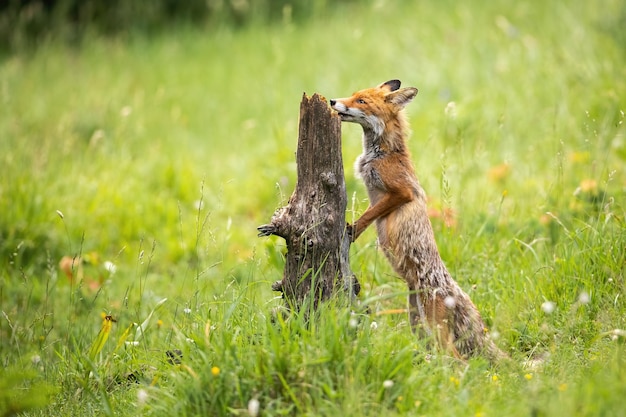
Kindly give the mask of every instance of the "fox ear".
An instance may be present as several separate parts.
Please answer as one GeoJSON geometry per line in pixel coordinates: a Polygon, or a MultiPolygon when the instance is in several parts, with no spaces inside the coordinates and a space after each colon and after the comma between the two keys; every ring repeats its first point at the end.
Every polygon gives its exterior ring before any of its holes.
{"type": "Polygon", "coordinates": [[[385,82],[379,85],[378,88],[385,90],[389,92],[395,91],[399,89],[401,85],[401,81],[396,79],[385,82]]]}
{"type": "Polygon", "coordinates": [[[417,88],[412,87],[408,87],[400,90],[388,93],[385,97],[385,100],[401,107],[404,107],[411,102],[418,92],[417,88]]]}

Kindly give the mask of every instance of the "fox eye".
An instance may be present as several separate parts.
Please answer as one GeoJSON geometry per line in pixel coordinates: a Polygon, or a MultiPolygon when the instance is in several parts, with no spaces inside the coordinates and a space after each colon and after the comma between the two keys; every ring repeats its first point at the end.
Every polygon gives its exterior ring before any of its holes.
{"type": "Polygon", "coordinates": [[[360,98],[355,101],[359,104],[364,104],[367,102],[363,99],[360,98]]]}

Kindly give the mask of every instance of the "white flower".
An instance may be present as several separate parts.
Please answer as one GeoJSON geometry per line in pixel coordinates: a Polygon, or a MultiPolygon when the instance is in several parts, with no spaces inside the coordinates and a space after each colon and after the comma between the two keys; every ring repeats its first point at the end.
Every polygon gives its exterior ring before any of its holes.
{"type": "Polygon", "coordinates": [[[255,417],[258,415],[260,407],[260,402],[255,397],[248,402],[248,413],[251,417],[255,417]]]}
{"type": "Polygon", "coordinates": [[[117,267],[115,264],[109,261],[105,261],[103,264],[104,268],[112,275],[115,274],[117,267]]]}
{"type": "Polygon", "coordinates": [[[453,100],[446,105],[445,111],[445,115],[452,119],[456,119],[457,115],[457,111],[456,104],[453,100]]]}
{"type": "Polygon", "coordinates": [[[555,309],[556,307],[555,303],[550,301],[545,301],[541,306],[542,310],[547,314],[551,314],[555,309]]]}
{"type": "Polygon", "coordinates": [[[148,392],[144,389],[139,389],[137,392],[137,401],[138,405],[143,405],[147,401],[149,396],[148,392]]]}
{"type": "Polygon", "coordinates": [[[385,380],[383,383],[383,387],[386,389],[393,387],[394,383],[392,380],[385,380]]]}
{"type": "Polygon", "coordinates": [[[578,299],[581,304],[588,304],[590,301],[590,296],[586,291],[582,291],[580,294],[578,299]]]}
{"type": "Polygon", "coordinates": [[[376,330],[378,327],[378,325],[376,321],[372,321],[370,325],[370,329],[372,330],[376,330]]]}
{"type": "Polygon", "coordinates": [[[358,326],[358,320],[356,318],[352,317],[351,319],[350,317],[349,323],[348,323],[350,327],[355,328],[358,326]]]}
{"type": "Polygon", "coordinates": [[[444,305],[449,309],[451,309],[455,307],[456,305],[456,301],[454,297],[450,296],[446,296],[444,300],[444,305]]]}
{"type": "Polygon", "coordinates": [[[182,311],[186,314],[190,314],[191,313],[191,309],[190,308],[186,308],[182,311]]]}
{"type": "Polygon", "coordinates": [[[132,107],[128,106],[124,106],[120,111],[120,115],[123,117],[128,117],[132,112],[132,107]]]}

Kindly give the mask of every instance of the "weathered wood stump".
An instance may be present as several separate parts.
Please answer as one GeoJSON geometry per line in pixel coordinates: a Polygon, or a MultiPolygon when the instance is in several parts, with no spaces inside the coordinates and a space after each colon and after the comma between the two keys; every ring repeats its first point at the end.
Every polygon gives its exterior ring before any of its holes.
{"type": "Polygon", "coordinates": [[[309,97],[304,93],[300,108],[299,137],[296,157],[297,165],[297,185],[287,205],[275,211],[270,224],[258,227],[259,236],[277,235],[285,239],[287,244],[286,262],[282,279],[271,286],[273,290],[282,292],[288,308],[299,310],[305,302],[310,301],[314,309],[320,302],[336,294],[345,293],[351,298],[359,293],[360,287],[349,266],[349,250],[351,241],[346,229],[345,213],[347,202],[341,147],[341,122],[339,116],[332,112],[325,98],[317,94],[309,97]]]}

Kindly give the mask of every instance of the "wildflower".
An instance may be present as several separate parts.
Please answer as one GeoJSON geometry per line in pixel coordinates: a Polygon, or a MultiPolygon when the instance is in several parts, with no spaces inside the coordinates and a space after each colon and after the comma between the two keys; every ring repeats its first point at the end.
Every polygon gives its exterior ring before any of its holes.
{"type": "Polygon", "coordinates": [[[550,314],[554,311],[556,306],[554,302],[549,301],[545,301],[541,306],[542,309],[546,314],[550,314]]]}
{"type": "Polygon", "coordinates": [[[588,304],[590,301],[590,296],[586,291],[582,291],[579,296],[578,301],[582,304],[588,304]]]}
{"type": "Polygon", "coordinates": [[[190,314],[191,313],[191,309],[190,308],[186,308],[182,311],[186,314],[190,314]]]}
{"type": "Polygon", "coordinates": [[[255,417],[258,415],[260,407],[260,402],[255,397],[248,402],[248,413],[251,417],[255,417]]]}
{"type": "Polygon", "coordinates": [[[582,181],[581,182],[579,186],[581,192],[594,194],[597,192],[598,186],[597,181],[596,181],[592,179],[586,179],[582,181]]]}
{"type": "Polygon", "coordinates": [[[385,380],[383,383],[383,387],[386,389],[390,389],[392,386],[393,388],[394,382],[391,380],[385,380]]]}
{"type": "Polygon", "coordinates": [[[358,325],[358,320],[356,318],[352,317],[351,317],[348,324],[352,328],[356,328],[358,325]]]}
{"type": "Polygon", "coordinates": [[[220,368],[216,366],[214,366],[211,368],[211,372],[213,376],[218,376],[220,373],[220,368]]]}
{"type": "Polygon", "coordinates": [[[144,389],[139,389],[137,392],[137,401],[138,405],[144,405],[147,400],[149,396],[148,392],[144,389]]]}
{"type": "Polygon", "coordinates": [[[460,384],[460,380],[457,378],[453,376],[451,376],[449,380],[450,380],[450,382],[454,384],[457,388],[460,384]]]}
{"type": "Polygon", "coordinates": [[[586,163],[590,160],[591,156],[589,152],[583,151],[581,152],[573,152],[568,155],[568,157],[569,161],[575,164],[582,164],[586,163]]]}
{"type": "Polygon", "coordinates": [[[499,379],[498,375],[494,374],[493,376],[492,374],[492,382],[497,382],[499,379]]]}
{"type": "Polygon", "coordinates": [[[525,379],[527,380],[531,380],[533,377],[534,376],[530,373],[526,373],[524,376],[525,379]]]}
{"type": "Polygon", "coordinates": [[[563,392],[567,390],[568,386],[566,383],[563,383],[558,386],[558,390],[561,392],[563,392]]]}
{"type": "Polygon", "coordinates": [[[117,267],[115,264],[109,261],[105,261],[103,264],[105,270],[107,270],[111,275],[115,274],[117,267]]]}
{"type": "MultiPolygon", "coordinates": [[[[492,167],[489,171],[488,175],[489,179],[493,182],[499,183],[504,182],[509,175],[511,170],[509,165],[506,163],[502,163],[502,164],[492,167]]],[[[503,197],[507,196],[503,192],[503,197]]]]}
{"type": "Polygon", "coordinates": [[[376,321],[372,321],[370,325],[370,329],[372,330],[376,330],[378,327],[378,325],[376,321]]]}
{"type": "Polygon", "coordinates": [[[157,328],[161,328],[163,325],[163,321],[160,319],[158,319],[156,324],[157,326],[157,328]]]}
{"type": "Polygon", "coordinates": [[[38,365],[41,361],[41,357],[38,355],[34,355],[31,357],[31,361],[33,365],[38,365]]]}
{"type": "Polygon", "coordinates": [[[446,105],[446,106],[444,111],[445,115],[449,117],[451,119],[456,119],[457,115],[457,109],[456,104],[453,100],[446,105]]]}
{"type": "Polygon", "coordinates": [[[449,309],[453,309],[456,305],[456,301],[454,297],[450,296],[446,296],[444,300],[444,305],[449,309]]]}
{"type": "Polygon", "coordinates": [[[120,114],[123,117],[128,117],[132,112],[132,107],[128,106],[125,106],[121,109],[120,114]]]}

